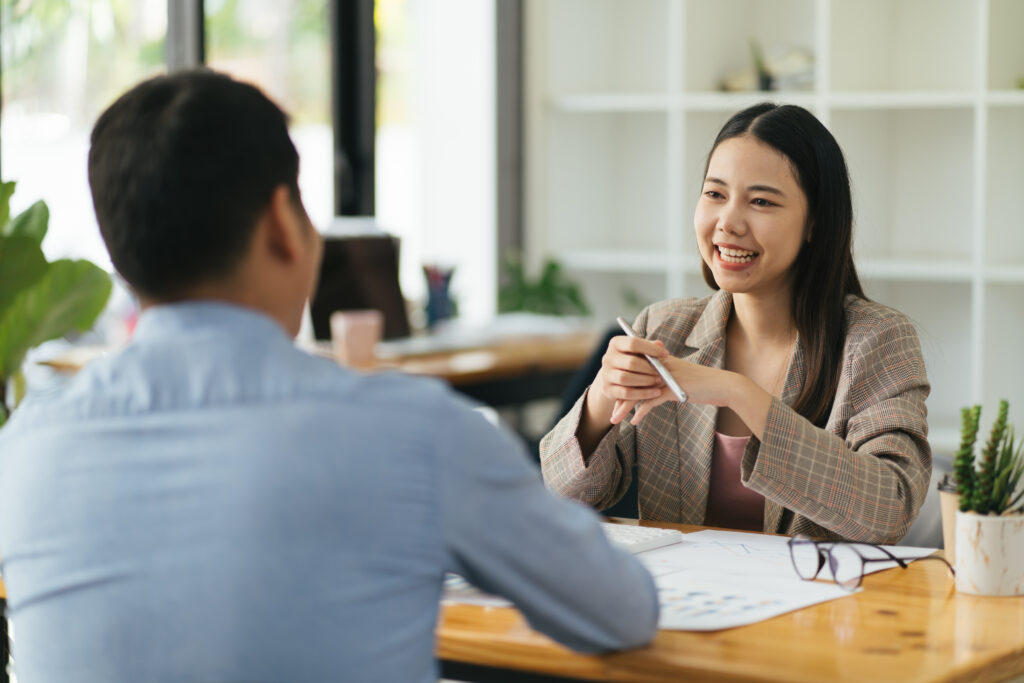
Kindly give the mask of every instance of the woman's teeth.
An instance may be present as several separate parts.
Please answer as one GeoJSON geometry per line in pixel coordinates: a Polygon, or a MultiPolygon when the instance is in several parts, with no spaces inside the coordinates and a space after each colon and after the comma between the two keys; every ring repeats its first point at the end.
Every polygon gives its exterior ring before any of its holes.
{"type": "Polygon", "coordinates": [[[747,263],[757,256],[757,252],[745,250],[727,248],[723,247],[718,247],[719,254],[722,260],[731,263],[747,263]]]}

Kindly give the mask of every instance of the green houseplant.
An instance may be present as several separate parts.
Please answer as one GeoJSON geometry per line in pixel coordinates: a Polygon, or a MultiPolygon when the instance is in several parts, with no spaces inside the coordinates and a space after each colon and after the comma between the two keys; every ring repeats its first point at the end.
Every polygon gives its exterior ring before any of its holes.
{"type": "Polygon", "coordinates": [[[977,405],[962,409],[962,426],[961,443],[954,460],[960,510],[974,512],[978,514],[1024,514],[1024,491],[1017,491],[1024,469],[1024,439],[1019,441],[1015,439],[1013,427],[1007,425],[1008,401],[1002,400],[999,405],[997,417],[979,457],[975,458],[974,449],[980,420],[981,406],[977,405]]]}
{"type": "Polygon", "coordinates": [[[955,549],[956,586],[958,591],[981,595],[1024,595],[1024,491],[1018,491],[1024,471],[1024,441],[1015,439],[1013,427],[1008,425],[1008,401],[1002,400],[988,438],[977,457],[974,453],[982,407],[976,405],[962,410],[962,435],[960,447],[953,462],[959,497],[959,510],[956,514],[955,549]]]}
{"type": "Polygon", "coordinates": [[[505,284],[499,288],[499,312],[523,311],[551,315],[589,315],[590,311],[577,284],[566,278],[564,270],[559,262],[553,259],[547,259],[542,267],[540,275],[535,279],[530,279],[527,275],[520,255],[516,252],[511,252],[504,258],[505,284]]]}
{"type": "Polygon", "coordinates": [[[13,219],[10,214],[10,201],[15,189],[15,182],[0,182],[0,427],[26,391],[22,365],[29,350],[46,341],[61,337],[75,330],[84,331],[90,328],[106,304],[112,289],[111,277],[102,269],[89,261],[64,259],[48,262],[40,246],[48,228],[49,211],[44,201],[38,201],[13,219]]]}

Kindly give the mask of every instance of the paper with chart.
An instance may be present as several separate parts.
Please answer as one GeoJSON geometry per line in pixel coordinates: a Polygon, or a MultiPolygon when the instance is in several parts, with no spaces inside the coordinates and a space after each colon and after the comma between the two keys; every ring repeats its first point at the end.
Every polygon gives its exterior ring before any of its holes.
{"type": "MultiPolygon", "coordinates": [[[[641,553],[637,556],[651,572],[658,587],[661,612],[659,627],[666,629],[691,630],[716,630],[749,624],[821,602],[846,596],[851,594],[833,583],[818,581],[802,581],[795,573],[789,555],[788,538],[737,532],[707,530],[684,535],[681,543],[641,553]]],[[[889,551],[902,558],[920,557],[932,553],[934,549],[888,546],[889,551]]],[[[869,572],[892,567],[896,563],[872,563],[866,566],[869,572]]],[[[858,550],[868,557],[883,555],[870,547],[858,546],[858,550]]]]}
{"type": "MultiPolygon", "coordinates": [[[[818,603],[851,595],[851,593],[828,581],[803,581],[796,574],[790,559],[787,537],[738,532],[706,530],[683,535],[681,542],[635,555],[654,577],[659,592],[660,614],[659,625],[662,629],[705,631],[725,629],[754,623],[818,603]]],[[[511,606],[509,601],[481,592],[456,575],[448,575],[442,600],[493,607],[511,606]]],[[[883,546],[898,557],[909,559],[931,554],[935,549],[898,546],[883,546]]],[[[894,562],[879,562],[866,565],[868,573],[896,566],[894,562]]],[[[857,550],[867,557],[883,557],[882,553],[868,546],[857,545],[857,550]]],[[[827,565],[820,578],[831,579],[827,565]]]]}

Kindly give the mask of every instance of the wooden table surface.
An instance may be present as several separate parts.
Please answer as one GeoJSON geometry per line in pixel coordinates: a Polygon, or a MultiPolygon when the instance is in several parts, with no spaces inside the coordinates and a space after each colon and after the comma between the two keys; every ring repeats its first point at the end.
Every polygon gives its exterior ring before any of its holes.
{"type": "MultiPolygon", "coordinates": [[[[457,605],[443,606],[438,628],[438,658],[459,663],[599,681],[783,681],[796,683],[827,681],[872,682],[1003,681],[1024,674],[1024,598],[976,597],[957,593],[943,562],[925,561],[911,564],[906,571],[896,568],[865,576],[862,592],[742,627],[714,632],[661,631],[650,646],[632,651],[596,656],[575,654],[529,628],[518,610],[457,605]]],[[[656,523],[688,532],[704,527],[656,523]]]]}
{"type": "Polygon", "coordinates": [[[404,372],[441,378],[454,386],[511,378],[535,372],[553,372],[578,369],[593,351],[598,337],[594,332],[575,332],[567,334],[513,338],[477,347],[384,360],[381,367],[398,369],[404,372]]]}
{"type": "MultiPolygon", "coordinates": [[[[398,370],[412,374],[432,376],[446,381],[455,386],[516,377],[533,372],[552,372],[578,369],[593,351],[599,335],[591,330],[544,335],[524,335],[441,351],[394,355],[380,359],[379,370],[398,370]]],[[[39,361],[40,365],[48,366],[59,372],[74,373],[96,357],[116,351],[112,346],[83,346],[69,349],[54,358],[39,361]]],[[[330,342],[300,343],[306,351],[332,358],[330,342]]]]}

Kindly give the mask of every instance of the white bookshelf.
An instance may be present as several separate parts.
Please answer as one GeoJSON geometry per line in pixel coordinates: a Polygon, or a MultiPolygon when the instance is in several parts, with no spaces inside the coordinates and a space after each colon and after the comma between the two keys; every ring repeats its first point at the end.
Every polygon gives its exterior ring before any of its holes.
{"type": "Polygon", "coordinates": [[[929,406],[933,447],[948,455],[957,445],[960,407],[980,401],[990,416],[1001,396],[1011,400],[1011,415],[1024,428],[1024,185],[1024,91],[1017,86],[1024,73],[1024,0],[528,0],[526,11],[526,249],[531,265],[556,256],[583,285],[598,318],[610,321],[627,306],[621,292],[628,287],[643,301],[707,294],[693,237],[692,216],[707,152],[718,129],[733,112],[765,99],[802,105],[815,113],[835,134],[850,164],[855,206],[855,256],[868,296],[905,312],[917,323],[933,388],[929,406]],[[796,46],[814,54],[814,82],[804,90],[728,93],[718,91],[720,78],[749,64],[751,37],[767,50],[796,46]]]}

